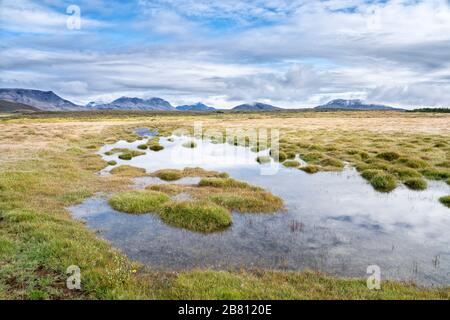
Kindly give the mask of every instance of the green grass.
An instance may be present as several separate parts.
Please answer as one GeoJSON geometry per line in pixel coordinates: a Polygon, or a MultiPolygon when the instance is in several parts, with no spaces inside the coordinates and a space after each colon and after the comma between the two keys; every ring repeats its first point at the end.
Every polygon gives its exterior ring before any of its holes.
{"type": "Polygon", "coordinates": [[[207,187],[224,188],[222,189],[231,188],[250,188],[254,189],[258,187],[251,187],[248,183],[236,180],[229,178],[203,178],[199,183],[200,188],[201,187],[207,187]]]}
{"type": "Polygon", "coordinates": [[[207,199],[230,210],[236,211],[242,213],[272,213],[280,210],[283,206],[283,201],[279,198],[265,191],[257,191],[255,192],[222,192],[209,195],[207,199]]]}
{"type": "Polygon", "coordinates": [[[361,176],[365,179],[370,181],[373,178],[377,175],[383,173],[383,171],[382,170],[374,169],[365,169],[361,174],[361,176]]]}
{"type": "Polygon", "coordinates": [[[141,144],[137,146],[138,149],[143,150],[147,150],[148,149],[148,145],[146,144],[141,144]]]}
{"type": "Polygon", "coordinates": [[[165,148],[161,145],[151,145],[150,144],[149,149],[156,152],[163,150],[165,148]]]}
{"type": "Polygon", "coordinates": [[[385,151],[387,152],[382,152],[377,155],[377,159],[378,158],[388,161],[392,161],[397,160],[402,156],[399,153],[391,151],[385,151]]]}
{"type": "Polygon", "coordinates": [[[183,178],[183,175],[181,171],[179,170],[163,170],[152,174],[162,180],[167,181],[175,181],[180,179],[183,178]]]}
{"type": "Polygon", "coordinates": [[[134,190],[120,193],[114,195],[109,199],[109,203],[111,207],[118,211],[123,212],[134,214],[142,214],[146,213],[155,212],[159,210],[163,204],[169,201],[170,197],[163,193],[158,192],[154,191],[144,190],[134,190]]]}
{"type": "Polygon", "coordinates": [[[160,215],[161,219],[167,224],[194,231],[206,233],[219,231],[229,227],[232,223],[230,212],[221,206],[206,202],[202,203],[190,201],[185,201],[183,202],[172,202],[162,208],[160,215]]]}
{"type": "Polygon", "coordinates": [[[306,165],[308,166],[300,167],[299,169],[309,174],[313,174],[316,173],[320,171],[319,167],[315,165],[306,165]]]}
{"type": "Polygon", "coordinates": [[[195,177],[216,178],[228,178],[229,176],[226,172],[209,171],[198,167],[194,168],[189,168],[189,167],[181,170],[173,169],[164,169],[153,172],[151,175],[159,178],[166,181],[175,181],[185,177],[195,177]]]}
{"type": "Polygon", "coordinates": [[[289,167],[296,168],[300,166],[300,162],[299,162],[295,160],[287,160],[283,162],[283,164],[285,167],[289,167]]]}
{"type": "Polygon", "coordinates": [[[445,196],[440,198],[439,201],[446,206],[450,208],[450,194],[449,196],[445,196]]]}
{"type": "Polygon", "coordinates": [[[404,183],[409,189],[414,190],[423,190],[427,189],[427,181],[421,178],[411,178],[404,181],[404,183]]]}
{"type": "Polygon", "coordinates": [[[113,168],[110,172],[111,174],[126,177],[135,177],[144,176],[146,175],[146,171],[145,169],[127,165],[120,165],[120,166],[113,168]]]}
{"type": "Polygon", "coordinates": [[[118,157],[119,159],[124,160],[131,160],[132,158],[140,156],[145,155],[145,152],[138,151],[134,150],[126,150],[128,151],[123,151],[118,157]]]}
{"type": "Polygon", "coordinates": [[[191,299],[198,300],[207,299],[242,300],[255,299],[268,300],[279,299],[283,300],[322,299],[369,299],[373,300],[386,299],[449,299],[449,293],[444,289],[425,289],[414,286],[391,282],[382,282],[380,290],[368,290],[366,280],[350,279],[336,279],[316,272],[277,272],[273,271],[259,272],[247,272],[243,271],[237,272],[200,270],[181,274],[172,284],[168,297],[178,299],[191,299]]]}
{"type": "Polygon", "coordinates": [[[114,166],[117,164],[117,161],[113,160],[111,160],[107,162],[109,164],[107,165],[114,166]]]}
{"type": "Polygon", "coordinates": [[[383,172],[384,173],[379,173],[374,175],[369,181],[370,183],[374,188],[376,190],[380,192],[384,192],[387,193],[393,191],[397,186],[397,182],[394,176],[391,175],[383,172]]]}
{"type": "Polygon", "coordinates": [[[422,174],[429,179],[436,180],[445,180],[450,178],[450,170],[445,170],[429,169],[425,169],[421,171],[422,174]]]}

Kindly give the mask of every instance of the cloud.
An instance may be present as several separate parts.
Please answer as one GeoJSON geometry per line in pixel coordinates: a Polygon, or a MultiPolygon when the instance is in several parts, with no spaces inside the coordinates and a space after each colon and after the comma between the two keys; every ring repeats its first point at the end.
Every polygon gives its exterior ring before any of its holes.
{"type": "Polygon", "coordinates": [[[0,47],[1,86],[31,87],[48,90],[57,90],[66,97],[84,103],[91,100],[113,98],[123,95],[147,96],[157,95],[176,103],[205,101],[225,108],[243,102],[260,101],[286,107],[314,106],[334,98],[363,98],[375,103],[387,103],[400,106],[449,105],[450,66],[450,6],[445,0],[414,1],[408,0],[374,1],[352,0],[332,0],[324,1],[292,0],[207,1],[203,0],[140,0],[133,2],[80,1],[80,5],[89,26],[81,33],[70,33],[65,27],[67,16],[64,10],[69,1],[1,1],[0,26],[8,32],[21,32],[3,37],[0,47]],[[27,18],[22,26],[16,18],[19,15],[27,18]]]}
{"type": "MultiPolygon", "coordinates": [[[[64,10],[59,12],[31,1],[25,0],[3,0],[0,5],[1,6],[0,15],[0,27],[4,30],[13,32],[36,33],[59,33],[67,29],[67,21],[73,12],[74,11],[66,12],[67,6],[64,10]]],[[[88,29],[101,27],[106,25],[107,23],[83,17],[82,16],[81,23],[82,28],[88,29]]]]}

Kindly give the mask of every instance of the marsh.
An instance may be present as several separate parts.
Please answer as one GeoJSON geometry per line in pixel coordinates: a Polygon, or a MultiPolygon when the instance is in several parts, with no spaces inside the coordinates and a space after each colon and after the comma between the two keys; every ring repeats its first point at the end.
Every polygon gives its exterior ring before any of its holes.
{"type": "MultiPolygon", "coordinates": [[[[268,157],[269,150],[254,153],[251,148],[217,143],[189,137],[170,136],[159,138],[164,150],[157,152],[148,149],[145,154],[125,162],[149,173],[165,169],[173,169],[161,173],[171,173],[171,179],[164,181],[154,177],[145,184],[141,178],[136,180],[135,188],[143,188],[154,183],[165,184],[181,177],[179,169],[196,166],[228,173],[231,177],[260,187],[283,199],[286,208],[273,214],[232,212],[232,224],[229,228],[207,235],[171,226],[152,214],[138,216],[121,213],[112,209],[108,204],[107,197],[98,196],[70,208],[75,217],[85,220],[89,228],[99,231],[100,235],[122,250],[130,257],[158,270],[188,270],[201,267],[214,269],[257,268],[281,270],[318,270],[337,276],[364,277],[368,265],[380,265],[384,279],[411,281],[430,286],[450,284],[450,259],[449,250],[450,236],[447,231],[450,224],[450,212],[438,199],[450,193],[450,187],[443,181],[428,181],[428,189],[420,191],[413,191],[402,185],[389,193],[378,192],[352,167],[348,165],[340,172],[321,172],[310,174],[296,168],[283,165],[268,157]],[[276,172],[271,175],[261,175],[261,169],[265,166],[276,166],[276,172]],[[186,141],[195,142],[197,148],[184,148],[186,141]],[[270,163],[257,162],[258,157],[267,157],[270,163]],[[291,228],[294,223],[303,228],[291,228]]],[[[102,146],[98,153],[107,161],[116,161],[119,167],[122,161],[107,152],[115,148],[136,148],[142,141],[131,142],[121,141],[114,144],[102,146]]],[[[100,172],[107,175],[115,166],[109,166],[100,172]]]]}

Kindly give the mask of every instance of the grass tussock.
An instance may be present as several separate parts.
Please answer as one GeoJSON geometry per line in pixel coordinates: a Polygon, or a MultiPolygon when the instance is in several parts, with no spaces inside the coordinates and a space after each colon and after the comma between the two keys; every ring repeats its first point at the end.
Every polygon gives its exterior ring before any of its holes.
{"type": "Polygon", "coordinates": [[[445,196],[440,198],[439,200],[441,203],[449,208],[450,208],[450,194],[449,196],[445,196]]]}
{"type": "Polygon", "coordinates": [[[398,160],[401,156],[399,153],[391,151],[385,151],[387,152],[382,152],[377,155],[377,159],[378,158],[388,161],[392,162],[393,161],[398,160]]]}
{"type": "Polygon", "coordinates": [[[233,178],[203,178],[199,183],[200,188],[201,187],[210,187],[226,189],[234,188],[235,189],[259,189],[258,187],[254,187],[245,182],[232,179],[233,178]]]}
{"type": "Polygon", "coordinates": [[[111,207],[118,211],[123,212],[134,214],[142,214],[146,213],[155,212],[161,209],[162,205],[170,200],[170,197],[163,193],[154,191],[144,190],[134,190],[132,191],[128,191],[116,194],[109,199],[109,203],[111,207]]]}
{"type": "Polygon", "coordinates": [[[423,190],[427,189],[427,185],[428,187],[426,180],[425,180],[421,178],[411,178],[404,181],[404,183],[409,189],[414,190],[423,190]]]}
{"type": "Polygon", "coordinates": [[[374,189],[378,191],[387,193],[393,191],[397,186],[397,182],[394,176],[391,175],[383,172],[384,173],[379,173],[374,175],[369,181],[370,183],[374,188],[374,189]]]}
{"type": "Polygon", "coordinates": [[[123,152],[119,154],[118,158],[122,160],[130,160],[136,157],[140,156],[145,155],[145,152],[143,152],[135,150],[131,150],[127,149],[127,151],[123,151],[123,152]]]}
{"type": "Polygon", "coordinates": [[[152,173],[152,175],[166,181],[175,181],[185,177],[196,177],[219,178],[229,178],[227,173],[212,171],[205,170],[197,167],[198,168],[184,168],[183,170],[171,169],[165,169],[156,171],[152,173]]]}
{"type": "Polygon", "coordinates": [[[283,165],[286,167],[292,168],[296,168],[300,166],[300,162],[299,162],[295,160],[285,160],[287,161],[283,162],[283,165]]]}
{"type": "Polygon", "coordinates": [[[266,191],[258,187],[247,184],[247,183],[228,178],[206,178],[201,180],[197,186],[171,185],[152,185],[147,189],[165,193],[171,196],[182,193],[187,193],[194,199],[201,202],[211,202],[226,208],[230,210],[242,213],[271,213],[279,211],[283,208],[283,202],[281,198],[277,197],[266,191]]]}
{"type": "Polygon", "coordinates": [[[167,205],[164,206],[160,212],[160,217],[167,224],[194,231],[206,233],[219,231],[229,227],[232,223],[231,213],[223,207],[212,203],[204,202],[182,201],[184,202],[171,202],[167,205]]]}
{"type": "Polygon", "coordinates": [[[299,169],[309,174],[312,174],[316,173],[320,171],[320,168],[318,166],[312,165],[306,165],[308,166],[300,167],[299,169]]]}
{"type": "Polygon", "coordinates": [[[120,166],[113,168],[110,172],[111,174],[126,177],[137,177],[144,176],[146,175],[146,171],[145,169],[127,165],[120,165],[120,166]]]}

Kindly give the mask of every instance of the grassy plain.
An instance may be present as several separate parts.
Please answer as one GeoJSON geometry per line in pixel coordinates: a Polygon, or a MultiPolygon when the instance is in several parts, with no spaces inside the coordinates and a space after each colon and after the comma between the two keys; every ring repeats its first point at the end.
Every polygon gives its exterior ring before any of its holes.
{"type": "Polygon", "coordinates": [[[340,163],[346,162],[357,167],[362,173],[366,170],[379,170],[385,175],[390,175],[399,184],[407,179],[424,177],[450,182],[449,160],[450,156],[450,114],[379,112],[270,113],[264,114],[245,113],[241,114],[217,113],[209,115],[105,112],[83,113],[50,113],[6,116],[0,119],[0,299],[218,299],[222,298],[263,299],[450,299],[450,288],[428,289],[402,283],[384,282],[380,291],[369,291],[364,280],[335,278],[313,272],[277,272],[258,270],[224,271],[196,270],[174,273],[157,272],[129,260],[87,228],[82,222],[74,220],[65,208],[80,202],[97,192],[119,192],[128,190],[131,177],[143,173],[128,167],[106,178],[94,173],[108,165],[94,152],[105,143],[111,143],[119,139],[136,139],[132,129],[136,127],[156,128],[164,135],[181,126],[190,129],[194,121],[202,121],[205,128],[274,128],[281,129],[281,147],[284,153],[294,151],[310,159],[311,173],[320,170],[341,170],[340,163]],[[79,265],[82,273],[82,291],[66,290],[66,268],[71,265],[79,265]],[[398,155],[388,159],[377,155],[390,151],[398,155]]]}

